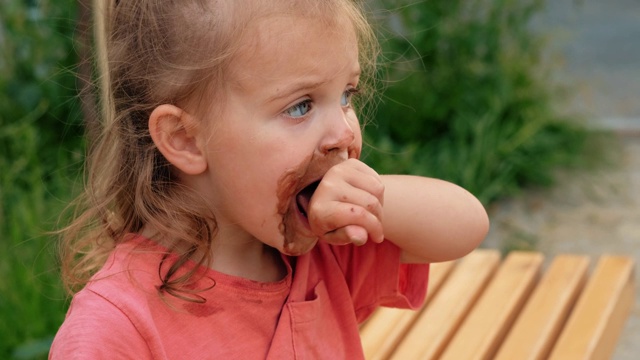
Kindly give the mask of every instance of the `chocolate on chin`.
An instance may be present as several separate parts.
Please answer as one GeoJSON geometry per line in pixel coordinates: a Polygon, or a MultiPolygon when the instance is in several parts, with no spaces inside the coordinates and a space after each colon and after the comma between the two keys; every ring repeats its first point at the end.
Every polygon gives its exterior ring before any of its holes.
{"type": "Polygon", "coordinates": [[[292,256],[297,256],[302,255],[310,251],[317,242],[319,237],[294,236],[295,234],[289,238],[285,234],[285,239],[282,251],[285,255],[292,256]]]}
{"type": "MultiPolygon", "coordinates": [[[[308,225],[302,220],[296,197],[299,192],[312,183],[322,178],[327,171],[332,167],[346,160],[343,155],[336,152],[330,152],[326,154],[314,154],[306,158],[299,166],[284,173],[279,180],[277,193],[278,199],[278,214],[282,216],[282,220],[279,229],[284,238],[283,248],[282,252],[287,255],[294,256],[301,255],[311,250],[318,240],[318,235],[312,233],[308,225]]],[[[350,151],[350,156],[355,152],[350,151]]]]}

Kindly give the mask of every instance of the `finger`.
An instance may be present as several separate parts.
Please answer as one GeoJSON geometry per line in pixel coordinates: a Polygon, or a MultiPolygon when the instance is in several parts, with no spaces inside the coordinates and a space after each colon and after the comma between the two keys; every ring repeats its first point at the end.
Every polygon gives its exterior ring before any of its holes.
{"type": "Polygon", "coordinates": [[[364,228],[368,235],[368,238],[375,242],[380,242],[384,239],[381,219],[363,207],[346,203],[334,203],[330,211],[318,212],[309,215],[309,221],[312,232],[320,237],[328,233],[350,225],[355,225],[364,228]]]}
{"type": "Polygon", "coordinates": [[[355,225],[349,225],[342,228],[350,242],[356,245],[363,245],[367,242],[368,238],[368,234],[366,230],[362,227],[355,225]]]}
{"type": "Polygon", "coordinates": [[[358,246],[364,245],[368,239],[368,235],[366,230],[360,226],[354,225],[348,225],[350,226],[343,227],[327,233],[320,237],[320,241],[323,241],[331,244],[338,245],[345,245],[351,243],[358,246]]]}
{"type": "Polygon", "coordinates": [[[373,195],[379,199],[380,203],[383,203],[384,197],[384,186],[380,175],[371,168],[359,160],[351,159],[333,167],[333,168],[328,171],[323,180],[327,182],[327,185],[331,185],[335,181],[343,181],[355,188],[363,190],[373,195]]]}
{"type": "Polygon", "coordinates": [[[319,218],[330,215],[322,215],[324,214],[328,214],[339,206],[347,206],[352,205],[366,209],[369,212],[382,221],[383,211],[382,204],[378,198],[367,191],[355,188],[349,188],[347,189],[341,189],[334,195],[335,200],[329,202],[325,202],[312,198],[309,204],[309,209],[310,217],[316,216],[319,218]]]}
{"type": "Polygon", "coordinates": [[[381,221],[383,214],[383,205],[380,198],[366,190],[359,188],[353,186],[344,181],[324,178],[312,196],[308,205],[308,214],[310,221],[319,220],[330,215],[337,206],[352,205],[366,209],[381,221]]]}

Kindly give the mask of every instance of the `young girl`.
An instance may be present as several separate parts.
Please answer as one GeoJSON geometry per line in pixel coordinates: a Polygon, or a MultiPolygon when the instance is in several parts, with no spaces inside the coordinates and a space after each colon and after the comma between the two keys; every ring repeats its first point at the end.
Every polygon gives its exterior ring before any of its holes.
{"type": "Polygon", "coordinates": [[[180,1],[120,0],[106,11],[111,114],[90,158],[84,210],[64,232],[63,275],[70,289],[77,292],[51,348],[51,359],[198,359],[301,358],[362,359],[358,327],[378,305],[419,308],[425,296],[429,263],[459,258],[478,246],[488,231],[487,215],[479,202],[465,190],[446,182],[421,177],[380,175],[359,160],[363,140],[353,105],[370,77],[376,48],[370,29],[354,0],[186,0],[180,1]]]}

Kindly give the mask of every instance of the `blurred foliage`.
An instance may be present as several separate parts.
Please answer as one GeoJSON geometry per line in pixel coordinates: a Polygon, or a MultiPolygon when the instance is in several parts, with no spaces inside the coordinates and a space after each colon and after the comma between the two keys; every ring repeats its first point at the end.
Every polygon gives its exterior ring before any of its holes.
{"type": "Polygon", "coordinates": [[[542,8],[543,2],[536,0],[485,0],[473,1],[451,0],[446,1],[382,0],[383,8],[392,10],[382,20],[387,31],[381,35],[385,60],[388,65],[383,81],[386,89],[373,124],[366,128],[366,141],[371,147],[365,159],[381,172],[421,174],[449,180],[466,188],[480,198],[485,204],[530,185],[545,185],[551,183],[554,168],[578,162],[588,133],[569,119],[559,116],[554,107],[561,98],[559,89],[552,89],[546,79],[541,59],[542,41],[530,29],[530,21],[542,8]]]}
{"type": "Polygon", "coordinates": [[[73,68],[78,61],[74,50],[75,2],[71,0],[0,0],[0,121],[0,319],[0,358],[46,358],[48,344],[63,319],[66,307],[65,295],[61,288],[54,255],[54,237],[44,235],[54,228],[57,214],[70,199],[72,180],[80,168],[82,148],[82,129],[73,68]]]}

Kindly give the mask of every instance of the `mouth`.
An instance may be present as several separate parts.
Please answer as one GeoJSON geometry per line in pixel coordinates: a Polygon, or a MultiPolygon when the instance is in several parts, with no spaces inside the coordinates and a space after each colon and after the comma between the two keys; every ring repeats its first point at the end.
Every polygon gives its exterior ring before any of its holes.
{"type": "Polygon", "coordinates": [[[325,155],[319,155],[313,154],[304,160],[297,166],[286,171],[278,180],[277,193],[277,212],[282,218],[278,228],[283,237],[282,253],[292,256],[300,255],[309,251],[318,241],[318,236],[313,233],[309,219],[311,201],[323,177],[331,167],[345,160],[343,155],[336,152],[325,155]]]}
{"type": "Polygon", "coordinates": [[[304,218],[308,220],[309,206],[311,199],[317,188],[319,186],[320,180],[316,180],[305,187],[297,194],[295,198],[297,207],[300,212],[304,217],[304,218]]]}

